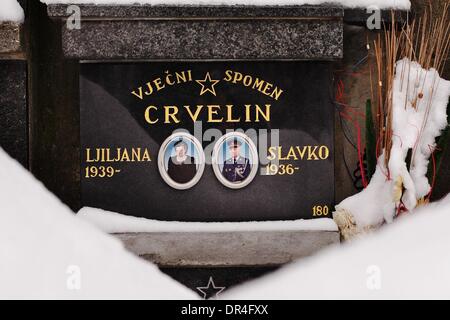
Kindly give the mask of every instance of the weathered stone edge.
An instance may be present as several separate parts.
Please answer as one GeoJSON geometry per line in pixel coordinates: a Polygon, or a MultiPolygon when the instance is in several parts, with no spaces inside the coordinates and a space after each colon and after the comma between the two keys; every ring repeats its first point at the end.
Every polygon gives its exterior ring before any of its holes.
{"type": "Polygon", "coordinates": [[[22,24],[13,22],[0,22],[0,54],[13,53],[18,52],[22,50],[22,24]]]}
{"type": "MultiPolygon", "coordinates": [[[[342,7],[334,6],[313,6],[309,5],[297,6],[196,6],[180,5],[176,6],[160,5],[136,5],[78,5],[81,11],[81,18],[108,18],[137,19],[160,18],[245,18],[272,17],[283,18],[290,17],[304,18],[321,17],[343,17],[344,12],[342,7]]],[[[55,18],[64,18],[69,16],[73,13],[67,10],[68,5],[56,4],[47,6],[48,16],[55,18]]]]}
{"type": "Polygon", "coordinates": [[[162,267],[218,267],[261,266],[279,266],[311,255],[326,247],[340,243],[340,237],[339,232],[327,231],[284,231],[280,231],[215,233],[133,233],[114,234],[114,236],[121,240],[129,251],[162,267]]]}
{"type": "Polygon", "coordinates": [[[70,30],[63,23],[62,30],[62,46],[64,54],[68,58],[84,60],[118,60],[129,59],[152,60],[309,60],[335,60],[343,57],[343,26],[342,21],[317,20],[313,21],[295,20],[269,20],[267,21],[253,20],[239,21],[215,20],[195,21],[189,20],[127,21],[87,21],[82,23],[81,30],[70,30]]]}
{"type": "MultiPolygon", "coordinates": [[[[260,6],[143,6],[138,5],[126,6],[103,6],[87,5],[81,7],[81,30],[69,28],[62,24],[62,47],[65,58],[82,60],[265,60],[269,59],[280,60],[334,60],[342,58],[343,8],[323,6],[280,6],[276,7],[260,6]]],[[[50,16],[54,19],[64,20],[67,15],[67,5],[50,5],[47,9],[50,16]]]]}

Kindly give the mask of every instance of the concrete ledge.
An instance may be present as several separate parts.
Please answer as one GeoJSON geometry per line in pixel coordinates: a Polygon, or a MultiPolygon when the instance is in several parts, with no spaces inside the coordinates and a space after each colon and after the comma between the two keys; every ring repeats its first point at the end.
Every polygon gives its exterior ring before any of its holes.
{"type": "Polygon", "coordinates": [[[0,54],[13,53],[19,52],[22,48],[21,43],[21,33],[22,25],[17,23],[9,22],[0,22],[0,54]]]}
{"type": "Polygon", "coordinates": [[[285,264],[301,258],[309,256],[326,247],[340,242],[339,232],[327,231],[248,231],[248,232],[186,233],[133,233],[113,234],[122,241],[128,250],[162,267],[200,267],[277,266],[285,264]]]}

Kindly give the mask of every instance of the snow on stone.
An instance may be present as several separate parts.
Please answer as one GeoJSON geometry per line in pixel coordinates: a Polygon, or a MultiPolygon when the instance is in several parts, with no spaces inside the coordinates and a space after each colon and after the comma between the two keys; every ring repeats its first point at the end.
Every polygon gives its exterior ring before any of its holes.
{"type": "Polygon", "coordinates": [[[356,242],[352,242],[343,246],[324,250],[317,255],[292,264],[262,279],[247,283],[221,296],[225,299],[349,299],[450,299],[450,255],[449,251],[450,237],[450,195],[441,202],[418,209],[413,214],[397,220],[395,224],[390,225],[379,232],[356,242]]]}
{"type": "Polygon", "coordinates": [[[143,4],[160,5],[261,5],[309,5],[332,4],[339,5],[350,8],[367,8],[372,6],[376,6],[381,9],[389,9],[387,8],[409,10],[411,6],[410,0],[40,0],[47,4],[77,4],[118,5],[143,4]]]}
{"type": "Polygon", "coordinates": [[[127,252],[119,241],[99,231],[88,223],[76,218],[73,213],[18,164],[7,156],[0,147],[0,299],[111,299],[195,299],[196,295],[188,289],[163,274],[153,265],[142,260],[127,252]]]}
{"type": "Polygon", "coordinates": [[[349,212],[354,218],[358,227],[379,225],[385,221],[389,223],[393,221],[400,198],[396,199],[396,194],[401,193],[402,184],[405,189],[401,197],[402,202],[408,210],[414,209],[418,201],[430,192],[431,187],[426,175],[430,157],[432,152],[436,146],[435,140],[447,126],[447,119],[446,110],[450,95],[450,82],[441,78],[435,69],[425,70],[420,65],[405,58],[397,62],[393,88],[393,144],[388,165],[389,169],[390,180],[387,179],[387,171],[384,165],[384,156],[380,157],[375,175],[367,188],[355,195],[346,199],[336,206],[336,212],[349,212]],[[410,150],[415,150],[409,171],[405,160],[410,150]]]}
{"type": "Polygon", "coordinates": [[[254,222],[228,222],[216,223],[194,222],[173,222],[153,220],[122,215],[117,213],[110,212],[99,209],[86,207],[80,210],[77,216],[88,221],[105,232],[112,233],[128,233],[151,232],[231,232],[254,231],[339,231],[333,219],[298,220],[292,221],[276,221],[254,222]]]}
{"type": "Polygon", "coordinates": [[[24,21],[24,12],[17,0],[1,0],[0,3],[0,22],[18,22],[20,23],[24,21]]]}

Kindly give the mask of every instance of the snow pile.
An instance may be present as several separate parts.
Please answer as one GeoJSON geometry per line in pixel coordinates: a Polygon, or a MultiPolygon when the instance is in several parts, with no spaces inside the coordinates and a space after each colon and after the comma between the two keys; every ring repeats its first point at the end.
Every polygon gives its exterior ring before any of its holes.
{"type": "Polygon", "coordinates": [[[18,22],[20,23],[24,21],[24,12],[17,0],[1,0],[0,5],[0,22],[18,22]]]}
{"type": "Polygon", "coordinates": [[[376,6],[381,9],[389,9],[387,8],[409,10],[411,6],[410,0],[41,0],[41,2],[48,4],[91,4],[104,5],[108,4],[117,5],[143,4],[160,5],[262,5],[309,5],[332,4],[338,5],[350,8],[367,8],[372,6],[376,6]]]}
{"type": "Polygon", "coordinates": [[[110,236],[104,234],[86,222],[76,218],[72,212],[58,200],[18,164],[11,159],[0,148],[0,299],[20,298],[35,299],[108,299],[112,298],[131,299],[197,299],[194,293],[163,274],[154,266],[126,252],[121,243],[110,236]]]}
{"type": "Polygon", "coordinates": [[[387,171],[383,164],[384,162],[384,154],[378,160],[378,164],[377,169],[372,178],[368,186],[361,192],[342,201],[340,204],[336,205],[336,210],[334,214],[335,218],[337,213],[342,212],[347,212],[351,214],[357,226],[361,229],[366,226],[378,226],[383,223],[385,219],[391,221],[390,217],[395,210],[395,202],[392,193],[395,185],[393,181],[387,181],[385,174],[387,171]]]}
{"type": "Polygon", "coordinates": [[[112,233],[128,233],[151,232],[231,232],[256,231],[338,231],[338,228],[332,219],[300,220],[290,221],[243,222],[206,223],[198,222],[170,222],[146,219],[127,216],[94,208],[83,208],[83,209],[76,215],[96,226],[105,232],[112,233]]]}
{"type": "Polygon", "coordinates": [[[405,59],[397,63],[397,74],[405,74],[405,78],[402,82],[401,77],[396,77],[394,83],[394,91],[393,102],[395,106],[404,106],[394,108],[393,125],[394,136],[389,166],[393,175],[401,175],[407,189],[403,201],[408,209],[414,208],[416,204],[415,199],[420,199],[428,194],[431,187],[426,176],[430,157],[435,147],[435,140],[447,126],[447,118],[446,111],[450,95],[450,82],[440,78],[438,73],[435,69],[425,70],[417,63],[405,59]],[[411,162],[410,175],[404,165],[406,156],[409,149],[413,149],[413,158],[411,162]],[[409,72],[409,84],[406,76],[409,72]],[[401,168],[396,166],[402,162],[401,168]]]}
{"type": "Polygon", "coordinates": [[[326,250],[315,256],[290,265],[264,278],[248,283],[231,291],[221,297],[225,299],[380,299],[450,299],[450,255],[449,251],[450,237],[450,195],[440,203],[429,205],[416,210],[414,215],[404,217],[376,234],[359,241],[326,250]]]}
{"type": "Polygon", "coordinates": [[[425,70],[420,65],[405,58],[397,62],[393,90],[393,121],[392,128],[393,132],[392,145],[389,163],[389,174],[384,165],[384,156],[380,157],[375,174],[367,188],[360,193],[346,199],[336,206],[336,212],[347,212],[352,214],[358,227],[379,225],[385,221],[391,223],[401,202],[407,210],[411,210],[415,208],[419,199],[423,198],[429,193],[431,188],[426,175],[430,156],[436,146],[435,140],[447,125],[447,119],[446,110],[450,95],[450,82],[441,78],[435,69],[425,70]],[[411,149],[413,154],[409,171],[406,162],[406,157],[411,149]]]}

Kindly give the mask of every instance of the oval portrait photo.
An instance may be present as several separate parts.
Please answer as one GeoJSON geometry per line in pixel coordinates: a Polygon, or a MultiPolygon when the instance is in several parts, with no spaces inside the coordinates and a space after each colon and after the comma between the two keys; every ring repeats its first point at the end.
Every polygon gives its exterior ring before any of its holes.
{"type": "Polygon", "coordinates": [[[172,135],[165,140],[160,149],[158,157],[158,163],[159,171],[164,181],[170,186],[179,190],[185,190],[193,187],[200,180],[204,170],[205,164],[205,156],[201,144],[195,137],[188,133],[180,132],[172,135]]]}
{"type": "Polygon", "coordinates": [[[259,160],[256,146],[248,136],[242,133],[234,132],[225,135],[220,139],[217,142],[214,148],[212,158],[213,169],[216,176],[221,183],[226,186],[233,189],[239,189],[248,185],[255,177],[257,173],[259,160]]]}

